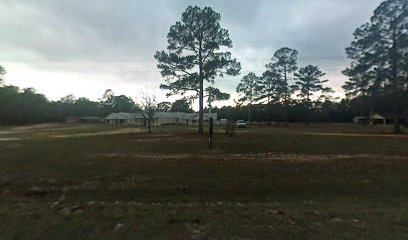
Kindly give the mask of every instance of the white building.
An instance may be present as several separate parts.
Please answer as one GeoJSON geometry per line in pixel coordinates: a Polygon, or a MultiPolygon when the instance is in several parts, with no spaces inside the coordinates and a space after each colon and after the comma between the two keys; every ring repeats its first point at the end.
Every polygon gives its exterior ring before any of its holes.
{"type": "Polygon", "coordinates": [[[392,123],[392,118],[388,118],[381,115],[377,113],[373,113],[375,114],[371,114],[368,116],[357,116],[353,118],[353,122],[357,124],[370,124],[374,125],[377,124],[381,124],[385,125],[389,123],[392,123]]]}
{"type": "Polygon", "coordinates": [[[108,115],[105,119],[105,123],[107,124],[116,125],[141,125],[143,126],[145,124],[144,119],[145,119],[144,114],[140,113],[129,113],[121,112],[119,113],[112,113],[108,115]]]}
{"type": "MultiPolygon", "coordinates": [[[[159,126],[167,124],[194,125],[198,125],[199,113],[171,112],[156,112],[152,120],[152,126],[159,126]]],[[[108,115],[105,119],[105,124],[120,125],[126,125],[147,126],[147,115],[143,113],[126,113],[122,112],[120,113],[112,113],[108,115]]],[[[217,113],[204,113],[203,119],[204,125],[208,125],[210,115],[213,118],[215,123],[217,120],[217,113]]]]}

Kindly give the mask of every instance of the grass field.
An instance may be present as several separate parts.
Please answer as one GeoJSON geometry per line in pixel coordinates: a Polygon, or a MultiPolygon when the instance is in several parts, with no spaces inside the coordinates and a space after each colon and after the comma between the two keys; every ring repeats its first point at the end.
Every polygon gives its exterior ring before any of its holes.
{"type": "Polygon", "coordinates": [[[313,125],[310,129],[295,125],[289,128],[271,127],[255,127],[237,130],[234,137],[228,137],[220,127],[216,132],[214,150],[208,150],[206,137],[197,135],[194,128],[172,126],[153,129],[153,134],[146,134],[146,129],[132,128],[118,128],[107,126],[50,124],[26,127],[0,128],[0,239],[408,239],[408,136],[396,137],[385,135],[391,130],[385,127],[364,127],[348,125],[313,125]]]}

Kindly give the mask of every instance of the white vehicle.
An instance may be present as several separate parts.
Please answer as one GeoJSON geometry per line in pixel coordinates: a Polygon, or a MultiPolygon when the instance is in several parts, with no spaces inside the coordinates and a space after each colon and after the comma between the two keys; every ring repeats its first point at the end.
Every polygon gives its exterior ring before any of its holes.
{"type": "Polygon", "coordinates": [[[236,122],[236,126],[239,128],[245,128],[246,126],[246,122],[243,120],[239,120],[236,122]]]}

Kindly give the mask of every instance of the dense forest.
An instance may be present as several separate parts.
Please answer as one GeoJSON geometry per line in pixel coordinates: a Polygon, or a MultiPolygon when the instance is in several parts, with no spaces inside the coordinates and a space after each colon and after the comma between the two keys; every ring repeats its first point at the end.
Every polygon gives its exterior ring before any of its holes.
{"type": "MultiPolygon", "coordinates": [[[[50,101],[43,95],[31,88],[21,89],[15,86],[7,85],[2,85],[0,88],[0,124],[25,124],[51,122],[64,122],[67,117],[76,117],[93,116],[104,117],[112,112],[133,112],[142,111],[142,107],[133,101],[131,97],[120,95],[115,95],[110,89],[103,93],[98,101],[92,101],[86,98],[75,98],[72,94],[64,97],[57,101],[50,101]]],[[[374,99],[367,97],[358,97],[351,99],[344,99],[340,101],[332,101],[328,100],[320,102],[314,102],[310,115],[310,122],[351,122],[354,116],[368,115],[370,111],[378,112],[384,114],[391,114],[392,104],[392,95],[385,95],[381,97],[374,99]]],[[[252,106],[252,120],[257,122],[272,123],[284,122],[284,110],[282,104],[277,103],[275,104],[257,104],[252,106]]],[[[226,106],[219,108],[212,108],[212,112],[218,113],[218,118],[237,120],[241,119],[248,120],[248,105],[238,105],[234,107],[230,106],[226,106]]],[[[306,122],[305,106],[301,101],[292,100],[288,105],[288,122],[306,122]]],[[[191,112],[191,102],[186,99],[180,99],[172,103],[168,102],[163,102],[158,104],[157,111],[191,112]]]]}
{"type": "Polygon", "coordinates": [[[0,124],[25,124],[49,122],[63,122],[68,117],[74,117],[95,116],[104,117],[112,112],[132,112],[140,110],[140,107],[129,97],[123,95],[115,96],[112,91],[108,90],[103,95],[99,101],[92,101],[86,98],[75,98],[72,94],[64,97],[57,101],[49,101],[44,95],[37,93],[33,88],[19,89],[18,87],[9,85],[2,85],[0,88],[0,124]]]}

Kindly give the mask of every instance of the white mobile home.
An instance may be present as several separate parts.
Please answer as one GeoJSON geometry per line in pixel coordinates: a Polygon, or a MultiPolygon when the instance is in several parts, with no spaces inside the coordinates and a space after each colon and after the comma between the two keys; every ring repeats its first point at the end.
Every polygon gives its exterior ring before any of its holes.
{"type": "Polygon", "coordinates": [[[118,113],[112,113],[108,115],[105,119],[105,123],[107,124],[116,125],[141,125],[141,126],[145,125],[145,118],[143,114],[139,113],[129,113],[122,112],[118,113]]]}
{"type": "MultiPolygon", "coordinates": [[[[156,112],[152,120],[152,126],[159,126],[167,124],[194,125],[198,125],[199,113],[171,112],[156,112]]],[[[110,113],[105,119],[105,124],[120,125],[126,125],[147,126],[147,115],[142,113],[110,113]]],[[[214,121],[217,121],[217,113],[208,114],[210,113],[204,113],[204,124],[208,126],[209,116],[213,117],[214,121]]]]}

